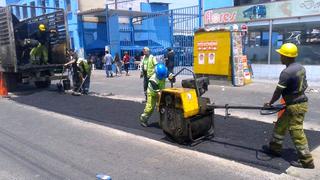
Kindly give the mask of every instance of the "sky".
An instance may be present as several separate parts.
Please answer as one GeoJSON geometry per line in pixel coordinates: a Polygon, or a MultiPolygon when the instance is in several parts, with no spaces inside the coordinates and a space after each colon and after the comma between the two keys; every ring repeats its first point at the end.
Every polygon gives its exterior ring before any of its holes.
{"type": "Polygon", "coordinates": [[[170,3],[169,7],[170,9],[174,9],[178,8],[187,7],[191,6],[198,5],[198,1],[200,0],[149,0],[149,2],[159,2],[170,3]]]}
{"type": "Polygon", "coordinates": [[[5,4],[5,0],[0,0],[0,6],[4,6],[5,4]]]}

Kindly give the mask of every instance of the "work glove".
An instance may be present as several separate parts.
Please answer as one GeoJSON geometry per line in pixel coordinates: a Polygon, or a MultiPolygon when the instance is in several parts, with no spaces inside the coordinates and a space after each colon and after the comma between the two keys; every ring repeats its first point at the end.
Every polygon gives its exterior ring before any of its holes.
{"type": "Polygon", "coordinates": [[[264,107],[271,107],[271,105],[268,101],[268,103],[264,103],[264,107]]]}
{"type": "Polygon", "coordinates": [[[173,83],[177,82],[176,81],[175,77],[173,73],[170,73],[168,77],[168,80],[173,83]]]}

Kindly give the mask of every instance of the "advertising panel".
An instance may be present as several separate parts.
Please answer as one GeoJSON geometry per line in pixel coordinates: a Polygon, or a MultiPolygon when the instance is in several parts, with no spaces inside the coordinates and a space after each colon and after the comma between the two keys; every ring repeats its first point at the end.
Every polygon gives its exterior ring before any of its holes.
{"type": "Polygon", "coordinates": [[[218,9],[214,9],[206,10],[204,14],[204,24],[207,25],[225,23],[244,22],[252,20],[267,19],[272,19],[294,17],[316,15],[320,15],[320,0],[289,0],[291,1],[272,2],[274,3],[257,4],[253,5],[236,7],[230,8],[218,9]]]}

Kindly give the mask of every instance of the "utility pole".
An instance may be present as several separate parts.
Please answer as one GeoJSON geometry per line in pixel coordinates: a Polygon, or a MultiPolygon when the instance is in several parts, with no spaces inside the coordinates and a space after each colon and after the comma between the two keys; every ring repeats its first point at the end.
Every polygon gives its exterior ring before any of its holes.
{"type": "Polygon", "coordinates": [[[199,28],[203,27],[202,26],[202,22],[203,8],[203,0],[200,0],[198,1],[199,5],[199,28]]]}
{"type": "Polygon", "coordinates": [[[117,8],[118,0],[115,0],[115,10],[119,9],[117,8]]]}

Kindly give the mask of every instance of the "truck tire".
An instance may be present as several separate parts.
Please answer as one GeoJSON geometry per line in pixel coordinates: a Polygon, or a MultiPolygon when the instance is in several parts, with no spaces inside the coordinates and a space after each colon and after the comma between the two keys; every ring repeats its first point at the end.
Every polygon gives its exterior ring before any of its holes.
{"type": "Polygon", "coordinates": [[[4,79],[6,86],[7,90],[10,92],[15,91],[17,87],[19,75],[18,73],[13,73],[5,72],[4,75],[4,79]]]}
{"type": "Polygon", "coordinates": [[[34,83],[37,88],[48,88],[51,84],[51,80],[47,80],[45,81],[35,81],[34,83]]]}

